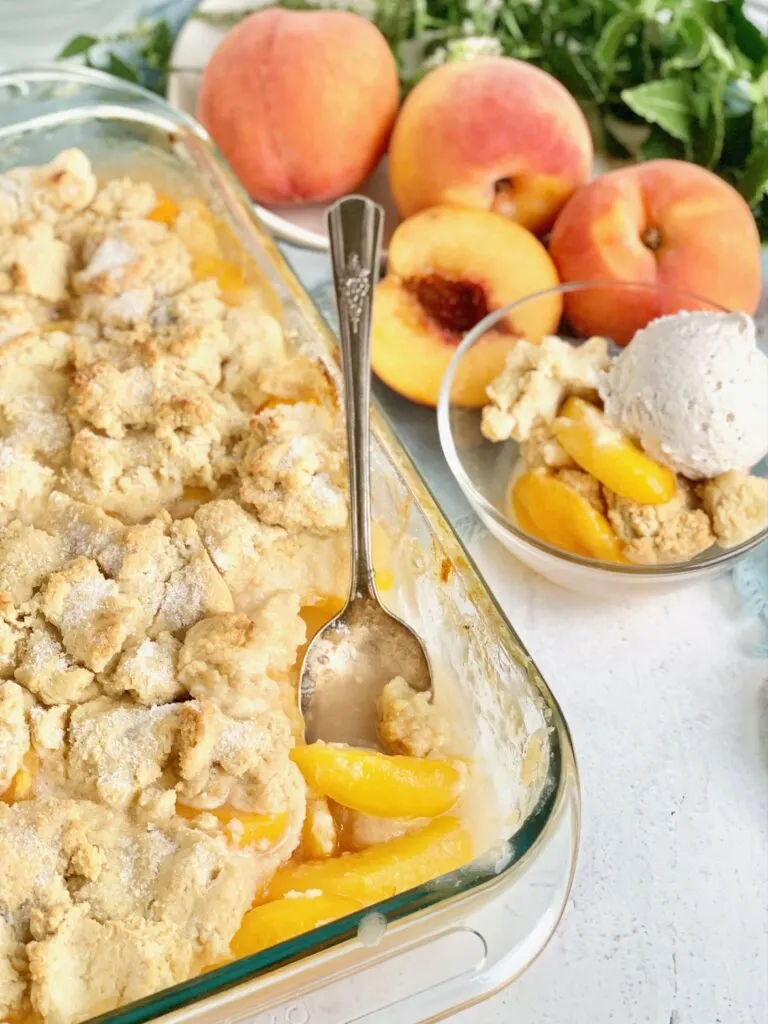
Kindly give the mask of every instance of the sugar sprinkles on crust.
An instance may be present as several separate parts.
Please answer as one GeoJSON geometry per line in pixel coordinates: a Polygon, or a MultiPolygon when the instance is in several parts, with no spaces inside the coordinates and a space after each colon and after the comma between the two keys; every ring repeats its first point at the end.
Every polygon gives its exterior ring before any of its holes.
{"type": "MultiPolygon", "coordinates": [[[[215,276],[198,275],[199,266],[226,267],[208,210],[181,197],[178,221],[151,220],[158,197],[150,184],[126,177],[99,184],[84,153],[71,149],[40,168],[18,168],[0,176],[0,224],[16,245],[32,223],[37,264],[0,297],[0,369],[0,669],[20,714],[7,736],[0,721],[0,761],[22,762],[28,798],[0,805],[0,928],[10,936],[10,955],[0,951],[0,1017],[23,1018],[32,1004],[45,1024],[70,1024],[177,983],[230,956],[230,942],[253,897],[301,846],[308,787],[289,754],[301,735],[295,691],[296,662],[308,635],[301,611],[344,592],[348,576],[347,487],[343,425],[332,371],[292,343],[257,291],[243,282],[242,305],[227,307],[215,276]],[[253,836],[254,824],[270,816],[286,822],[278,839],[253,836]],[[204,256],[189,249],[203,238],[216,248],[204,256]]],[[[371,283],[369,273],[352,264],[346,294],[354,312],[371,283]]]]}

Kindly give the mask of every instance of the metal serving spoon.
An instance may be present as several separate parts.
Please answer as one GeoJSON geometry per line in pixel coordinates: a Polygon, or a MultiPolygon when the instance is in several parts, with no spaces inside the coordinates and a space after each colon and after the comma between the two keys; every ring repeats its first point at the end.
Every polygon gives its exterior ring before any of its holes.
{"type": "Polygon", "coordinates": [[[342,351],[350,491],[351,549],[351,580],[348,600],[342,611],[319,631],[307,648],[300,676],[300,704],[305,723],[306,742],[321,740],[379,748],[377,700],[385,683],[400,675],[417,691],[432,690],[429,662],[422,641],[408,626],[381,606],[377,592],[371,555],[371,531],[369,443],[370,398],[370,337],[373,290],[379,267],[383,210],[365,197],[351,196],[334,203],[327,215],[342,351]]]}

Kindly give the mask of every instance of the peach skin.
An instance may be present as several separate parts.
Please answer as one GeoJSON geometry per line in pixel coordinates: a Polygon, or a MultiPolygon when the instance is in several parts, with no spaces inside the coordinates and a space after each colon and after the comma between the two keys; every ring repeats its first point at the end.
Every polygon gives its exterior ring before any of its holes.
{"type": "Polygon", "coordinates": [[[202,77],[197,114],[252,197],[260,202],[275,205],[332,199],[356,188],[376,166],[386,146],[399,104],[399,83],[395,61],[382,34],[369,21],[349,11],[297,11],[270,8],[256,12],[235,26],[215,51],[202,77]]]}
{"type": "MultiPolygon", "coordinates": [[[[458,343],[488,313],[525,296],[558,285],[555,267],[542,244],[527,230],[500,215],[482,210],[436,207],[411,217],[398,226],[390,242],[388,276],[377,285],[373,315],[372,366],[379,378],[406,397],[431,407],[436,404],[442,378],[458,343]]],[[[520,336],[534,342],[557,328],[562,309],[561,296],[555,295],[508,315],[469,355],[456,382],[455,399],[471,407],[485,404],[487,385],[503,368],[508,350],[520,336]]]]}
{"type": "Polygon", "coordinates": [[[582,186],[570,199],[556,221],[549,248],[563,281],[600,280],[643,282],[690,293],[690,300],[671,293],[628,290],[620,293],[591,289],[565,295],[566,314],[574,327],[583,335],[604,334],[623,345],[630,341],[635,332],[656,317],[684,309],[711,309],[713,304],[754,314],[761,291],[760,241],[756,225],[746,202],[731,186],[706,169],[682,161],[658,160],[611,172],[582,186]]]}
{"type": "Polygon", "coordinates": [[[432,206],[449,205],[497,211],[537,233],[546,231],[569,196],[589,176],[594,149],[587,123],[575,100],[558,81],[545,72],[511,57],[493,57],[448,63],[430,72],[410,93],[398,117],[389,150],[390,188],[400,213],[406,217],[432,206]]]}

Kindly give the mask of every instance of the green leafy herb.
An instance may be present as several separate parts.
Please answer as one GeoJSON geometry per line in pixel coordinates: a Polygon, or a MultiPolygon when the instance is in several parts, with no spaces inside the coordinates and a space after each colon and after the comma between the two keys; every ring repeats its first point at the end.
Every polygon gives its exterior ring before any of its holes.
{"type": "Polygon", "coordinates": [[[768,194],[768,143],[763,147],[752,150],[738,184],[742,193],[750,204],[756,204],[768,194]]]}
{"type": "Polygon", "coordinates": [[[687,154],[692,155],[692,138],[695,127],[695,118],[690,84],[684,80],[676,77],[655,81],[629,89],[622,90],[621,98],[631,111],[638,115],[647,123],[658,125],[664,132],[683,143],[687,154]]]}
{"type": "MultiPolygon", "coordinates": [[[[768,232],[768,40],[744,13],[744,0],[371,0],[275,0],[275,6],[293,9],[355,7],[356,2],[385,35],[397,60],[405,94],[436,64],[498,52],[527,61],[558,77],[582,106],[599,147],[614,155],[639,159],[666,157],[689,159],[710,168],[738,188],[751,206],[764,238],[768,232]]],[[[141,22],[135,30],[103,40],[77,35],[59,56],[85,58],[86,62],[164,93],[173,39],[167,24],[162,21],[141,22]],[[131,41],[135,57],[112,51],[111,44],[131,41]]],[[[259,8],[198,13],[192,16],[226,30],[259,8]]]]}
{"type": "Polygon", "coordinates": [[[624,47],[626,37],[631,31],[636,30],[642,18],[637,9],[621,10],[606,23],[601,32],[593,52],[594,61],[597,67],[603,75],[608,85],[613,78],[617,58],[624,47]]]}
{"type": "Polygon", "coordinates": [[[671,137],[658,126],[654,126],[639,147],[638,153],[640,160],[650,160],[664,158],[685,159],[685,150],[683,144],[671,137]]]}
{"type": "Polygon", "coordinates": [[[86,35],[77,35],[66,44],[59,54],[57,59],[64,59],[73,57],[87,52],[98,43],[98,38],[86,35]]]}
{"type": "Polygon", "coordinates": [[[135,83],[139,82],[138,72],[114,53],[110,53],[107,61],[105,70],[109,73],[116,77],[135,83]]]}
{"type": "Polygon", "coordinates": [[[768,148],[768,40],[745,15],[743,0],[374,0],[373,19],[387,38],[400,64],[403,88],[406,93],[430,67],[459,56],[454,44],[459,38],[464,44],[464,55],[471,55],[473,41],[494,40],[500,53],[529,61],[559,78],[583,107],[598,146],[613,155],[643,159],[667,157],[693,160],[715,171],[737,187],[751,204],[764,238],[768,238],[768,202],[765,153],[768,148]],[[412,69],[403,58],[407,48],[420,40],[421,65],[412,69]]]}
{"type": "Polygon", "coordinates": [[[173,37],[170,27],[164,19],[146,20],[138,21],[136,28],[100,38],[80,34],[69,41],[59,53],[57,59],[83,58],[86,65],[106,72],[124,80],[143,85],[153,91],[163,95],[166,88],[173,42],[173,37]],[[119,53],[112,48],[116,43],[119,47],[119,53]]]}

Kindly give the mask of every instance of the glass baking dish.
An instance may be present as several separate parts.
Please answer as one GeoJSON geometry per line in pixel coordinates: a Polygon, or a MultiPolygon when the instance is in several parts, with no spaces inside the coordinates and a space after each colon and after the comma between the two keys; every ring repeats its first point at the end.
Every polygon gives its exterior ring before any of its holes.
{"type": "MultiPolygon", "coordinates": [[[[124,1024],[158,1020],[263,1024],[389,1024],[434,1020],[485,997],[517,977],[543,949],[561,917],[573,877],[579,833],[579,782],[568,729],[555,699],[379,410],[372,410],[373,512],[389,539],[387,563],[395,582],[386,602],[420,631],[428,648],[438,685],[454,688],[469,714],[488,770],[487,782],[506,838],[466,868],[260,953],[225,965],[147,999],[94,1019],[124,1024]]],[[[0,74],[0,168],[46,162],[63,148],[77,146],[86,151],[103,177],[126,172],[147,178],[166,193],[198,196],[212,207],[222,227],[222,244],[269,296],[295,346],[323,358],[338,381],[334,339],[251,208],[250,203],[200,126],[150,93],[89,69],[44,68],[0,74]]]]}

